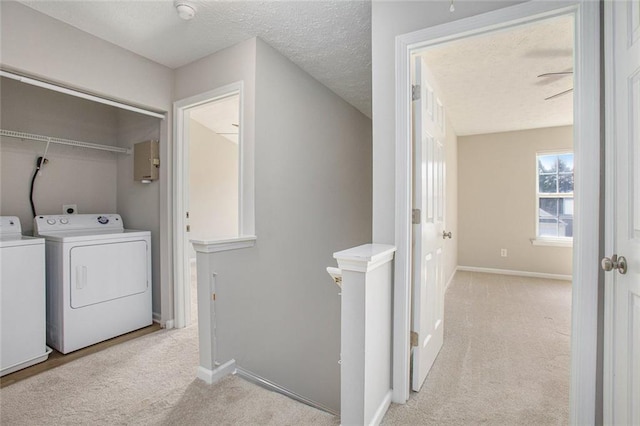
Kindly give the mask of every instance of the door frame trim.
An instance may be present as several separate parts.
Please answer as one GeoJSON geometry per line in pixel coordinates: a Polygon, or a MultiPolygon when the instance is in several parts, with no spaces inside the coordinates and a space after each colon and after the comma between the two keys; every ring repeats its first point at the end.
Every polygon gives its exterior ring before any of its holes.
{"type": "Polygon", "coordinates": [[[571,424],[594,424],[597,410],[598,304],[600,229],[599,217],[600,195],[600,104],[600,12],[598,3],[587,0],[553,3],[542,0],[534,0],[528,2],[402,35],[396,37],[395,71],[396,81],[396,143],[395,230],[397,251],[395,267],[394,288],[393,402],[405,403],[409,397],[410,322],[411,310],[410,284],[411,210],[411,101],[410,56],[416,50],[427,46],[556,16],[571,14],[575,15],[575,38],[574,149],[576,161],[581,166],[576,171],[575,181],[580,190],[576,195],[577,213],[574,224],[573,282],[581,284],[573,287],[572,310],[570,418],[571,424]]]}
{"type": "Polygon", "coordinates": [[[186,226],[185,210],[188,204],[189,191],[187,191],[189,167],[188,148],[183,136],[185,128],[184,113],[190,109],[231,95],[238,94],[240,99],[240,124],[239,133],[240,137],[239,170],[240,185],[239,208],[239,235],[243,230],[243,205],[244,149],[242,141],[243,115],[243,81],[238,81],[209,91],[176,101],[173,106],[174,128],[174,140],[173,165],[174,174],[173,195],[174,204],[173,209],[173,243],[174,315],[174,326],[180,329],[190,324],[190,309],[191,291],[190,286],[186,284],[187,270],[185,269],[188,253],[186,249],[188,240],[183,231],[186,226]]]}

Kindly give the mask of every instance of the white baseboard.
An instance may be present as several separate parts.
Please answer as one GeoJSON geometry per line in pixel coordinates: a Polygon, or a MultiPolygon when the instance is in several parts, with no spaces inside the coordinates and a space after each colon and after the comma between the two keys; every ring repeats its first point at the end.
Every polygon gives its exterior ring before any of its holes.
{"type": "Polygon", "coordinates": [[[277,384],[274,383],[251,372],[240,367],[236,367],[236,374],[241,377],[253,383],[286,396],[290,398],[310,406],[337,416],[341,415],[340,414],[324,406],[286,389],[277,384]]]}
{"type": "Polygon", "coordinates": [[[449,278],[445,286],[445,292],[446,292],[449,286],[453,280],[458,269],[456,267],[452,273],[449,278]]]}
{"type": "Polygon", "coordinates": [[[508,270],[500,269],[477,267],[469,266],[458,266],[456,270],[461,271],[487,273],[503,275],[517,276],[539,278],[572,281],[572,275],[551,274],[525,271],[508,270]]]}
{"type": "Polygon", "coordinates": [[[219,366],[213,370],[210,370],[204,367],[199,366],[197,372],[197,378],[198,378],[204,381],[208,384],[212,384],[227,376],[236,373],[236,367],[235,360],[233,359],[219,366]]]}
{"type": "Polygon", "coordinates": [[[376,426],[380,424],[384,417],[391,403],[392,396],[392,392],[393,391],[389,390],[383,399],[381,403],[375,413],[370,423],[370,425],[376,426]]]}
{"type": "Polygon", "coordinates": [[[170,329],[174,328],[174,321],[173,319],[165,321],[161,321],[161,316],[159,313],[153,312],[152,317],[152,321],[155,323],[159,324],[162,328],[166,329],[170,329]]]}

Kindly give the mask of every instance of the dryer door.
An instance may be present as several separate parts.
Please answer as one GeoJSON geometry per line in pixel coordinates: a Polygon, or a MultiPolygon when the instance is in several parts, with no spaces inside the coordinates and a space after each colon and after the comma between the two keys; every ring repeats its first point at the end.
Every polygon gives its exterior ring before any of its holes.
{"type": "Polygon", "coordinates": [[[89,245],[72,247],[70,251],[70,280],[71,308],[78,308],[140,293],[146,292],[149,286],[147,244],[144,240],[136,241],[89,245]]]}

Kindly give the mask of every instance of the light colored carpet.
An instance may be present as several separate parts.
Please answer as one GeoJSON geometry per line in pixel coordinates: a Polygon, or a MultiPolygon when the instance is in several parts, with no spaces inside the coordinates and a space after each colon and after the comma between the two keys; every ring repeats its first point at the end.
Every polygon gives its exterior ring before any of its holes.
{"type": "MultiPolygon", "coordinates": [[[[388,425],[451,425],[474,424],[505,425],[548,425],[568,423],[569,349],[571,287],[567,282],[459,272],[446,295],[445,322],[445,344],[421,392],[413,394],[406,405],[392,405],[383,422],[388,425]]],[[[196,329],[194,325],[181,330],[164,330],[107,349],[9,386],[0,390],[0,424],[5,425],[307,425],[338,425],[338,418],[232,376],[212,386],[194,378],[198,361],[196,329]]]]}
{"type": "Polygon", "coordinates": [[[452,425],[475,424],[500,425],[568,425],[570,368],[570,322],[571,282],[464,272],[458,272],[446,293],[445,316],[445,343],[421,391],[412,395],[406,405],[392,405],[382,423],[388,425],[452,425]]]}
{"type": "Polygon", "coordinates": [[[233,375],[211,386],[195,378],[198,361],[196,325],[180,330],[164,330],[112,347],[4,388],[0,390],[0,424],[5,425],[195,425],[336,425],[340,421],[333,416],[247,382],[233,375]]]}

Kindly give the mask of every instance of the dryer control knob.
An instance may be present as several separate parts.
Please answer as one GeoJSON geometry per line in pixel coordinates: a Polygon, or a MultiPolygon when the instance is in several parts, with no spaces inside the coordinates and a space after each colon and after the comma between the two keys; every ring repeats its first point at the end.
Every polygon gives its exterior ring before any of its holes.
{"type": "Polygon", "coordinates": [[[99,216],[97,219],[99,223],[104,225],[108,223],[109,222],[109,218],[104,216],[99,216]]]}
{"type": "Polygon", "coordinates": [[[47,224],[52,225],[54,225],[56,223],[55,219],[47,219],[47,224]]]}
{"type": "Polygon", "coordinates": [[[60,218],[60,223],[63,224],[67,224],[69,223],[68,219],[64,218],[62,218],[61,220],[60,218]]]}

